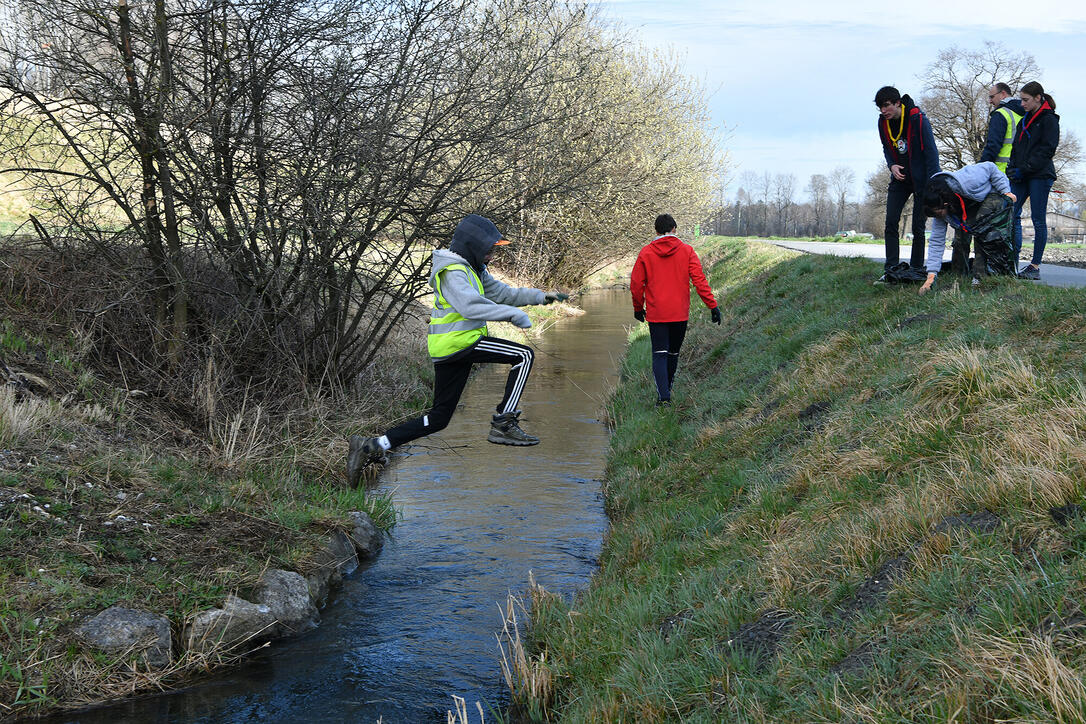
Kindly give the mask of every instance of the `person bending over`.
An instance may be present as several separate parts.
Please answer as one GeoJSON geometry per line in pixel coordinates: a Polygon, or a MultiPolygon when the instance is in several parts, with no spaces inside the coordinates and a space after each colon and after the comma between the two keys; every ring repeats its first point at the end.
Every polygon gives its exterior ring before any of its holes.
{"type": "Polygon", "coordinates": [[[923,294],[930,290],[941,268],[948,225],[956,230],[952,268],[960,274],[972,273],[973,285],[979,285],[979,279],[990,273],[1013,275],[1015,270],[1011,255],[1010,219],[1015,199],[1008,179],[992,161],[964,166],[958,171],[937,173],[927,182],[924,200],[924,215],[934,218],[927,259],[927,279],[918,291],[923,294]],[[971,238],[974,246],[975,257],[970,269],[968,258],[971,238]]]}

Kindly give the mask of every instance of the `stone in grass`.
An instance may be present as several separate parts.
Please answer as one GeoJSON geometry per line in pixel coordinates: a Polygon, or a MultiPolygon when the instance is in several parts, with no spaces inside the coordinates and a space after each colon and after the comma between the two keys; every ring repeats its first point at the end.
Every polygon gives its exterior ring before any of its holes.
{"type": "Polygon", "coordinates": [[[816,419],[821,416],[830,409],[832,403],[829,401],[817,401],[798,413],[799,420],[811,420],[816,419]]]}
{"type": "Polygon", "coordinates": [[[793,626],[793,613],[782,609],[772,609],[765,612],[756,620],[738,627],[724,644],[725,651],[729,649],[742,652],[755,658],[756,669],[760,671],[764,670],[786,636],[793,626]]]}
{"type": "Polygon", "coordinates": [[[357,569],[359,562],[358,554],[351,538],[341,531],[335,531],[329,537],[327,547],[316,554],[313,560],[313,569],[306,577],[311,598],[319,607],[324,605],[331,590],[341,584],[344,575],[348,575],[357,569]]]}
{"type": "Polygon", "coordinates": [[[963,529],[980,533],[988,533],[997,529],[1002,522],[1000,517],[988,511],[980,511],[978,512],[949,516],[940,521],[932,530],[932,534],[947,533],[953,530],[963,529]]]}
{"type": "Polygon", "coordinates": [[[365,559],[371,558],[377,555],[383,546],[383,535],[367,512],[361,511],[354,511],[349,514],[353,525],[353,529],[350,535],[360,558],[365,559]]]}
{"type": "Polygon", "coordinates": [[[1036,633],[1042,636],[1051,638],[1058,646],[1074,645],[1081,645],[1081,641],[1086,637],[1086,616],[1076,604],[1071,603],[1061,612],[1054,612],[1045,617],[1036,629],[1036,633]]]}
{"type": "Polygon", "coordinates": [[[694,617],[694,611],[690,608],[664,618],[659,625],[659,631],[661,636],[665,642],[669,642],[673,634],[679,630],[685,623],[694,617]]]}
{"type": "Polygon", "coordinates": [[[187,648],[197,653],[210,653],[220,649],[230,650],[248,642],[273,638],[276,620],[269,606],[250,602],[229,594],[222,608],[211,609],[196,614],[188,625],[184,639],[187,648]]]}
{"type": "Polygon", "coordinates": [[[883,602],[886,598],[889,590],[895,580],[912,568],[913,562],[909,554],[904,553],[889,560],[878,569],[873,576],[862,582],[853,595],[842,607],[841,612],[842,618],[848,618],[864,610],[869,609],[883,602]]]}
{"type": "Polygon", "coordinates": [[[937,321],[942,319],[944,315],[938,314],[920,314],[908,317],[903,319],[898,323],[897,328],[899,330],[905,327],[920,323],[937,321]]]}
{"type": "Polygon", "coordinates": [[[330,535],[326,552],[328,564],[332,566],[342,576],[346,576],[357,570],[359,563],[359,557],[358,552],[350,536],[341,531],[335,531],[330,535]]]}
{"type": "Polygon", "coordinates": [[[869,641],[862,644],[849,653],[830,669],[830,672],[839,676],[851,674],[858,675],[870,669],[874,666],[876,656],[881,648],[873,642],[869,641]]]}
{"type": "Polygon", "coordinates": [[[1058,525],[1063,526],[1067,525],[1073,521],[1082,517],[1084,511],[1083,507],[1077,504],[1069,504],[1061,506],[1053,507],[1048,511],[1054,522],[1058,525]]]}
{"type": "Polygon", "coordinates": [[[276,623],[273,629],[269,632],[271,637],[294,635],[313,629],[318,625],[320,617],[311,597],[308,583],[303,576],[295,572],[269,568],[263,575],[254,593],[255,602],[268,608],[276,623]]]}
{"type": "Polygon", "coordinates": [[[124,654],[130,651],[139,653],[152,668],[163,668],[169,665],[171,658],[171,642],[170,623],[168,618],[140,610],[116,606],[112,606],[82,623],[75,631],[76,636],[85,644],[110,654],[124,654]]]}

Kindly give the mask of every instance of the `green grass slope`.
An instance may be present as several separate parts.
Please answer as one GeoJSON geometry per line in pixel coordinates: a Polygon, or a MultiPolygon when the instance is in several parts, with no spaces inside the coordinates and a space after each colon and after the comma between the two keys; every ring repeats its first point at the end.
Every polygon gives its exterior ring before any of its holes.
{"type": "Polygon", "coordinates": [[[700,251],[726,317],[718,329],[695,307],[670,409],[654,409],[646,328],[634,329],[622,382],[611,403],[615,426],[605,496],[612,524],[593,586],[571,603],[536,590],[526,677],[523,709],[561,721],[623,722],[634,721],[1081,721],[1086,715],[1086,615],[1084,607],[1086,451],[1086,293],[995,279],[976,291],[950,283],[922,298],[911,288],[873,287],[875,268],[869,261],[805,256],[760,244],[711,237],[700,251]]]}

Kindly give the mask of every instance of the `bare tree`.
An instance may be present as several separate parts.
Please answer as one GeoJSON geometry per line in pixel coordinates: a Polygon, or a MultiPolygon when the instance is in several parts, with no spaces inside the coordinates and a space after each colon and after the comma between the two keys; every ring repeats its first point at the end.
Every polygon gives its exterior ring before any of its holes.
{"type": "Polygon", "coordinates": [[[826,216],[831,206],[829,182],[824,174],[813,174],[806,189],[811,201],[813,221],[813,235],[822,237],[826,232],[826,216]]]}
{"type": "Polygon", "coordinates": [[[31,22],[14,42],[0,44],[0,88],[7,93],[0,115],[0,151],[19,160],[4,170],[32,183],[51,216],[38,226],[54,245],[97,243],[105,254],[138,239],[151,265],[145,292],[153,299],[155,337],[161,350],[176,362],[190,333],[192,294],[200,294],[201,317],[211,308],[227,309],[213,335],[234,345],[230,361],[249,376],[264,375],[267,358],[289,359],[318,380],[351,380],[366,367],[427,286],[428,250],[447,241],[457,220],[468,211],[489,215],[520,234],[519,259],[538,258],[537,275],[572,279],[634,242],[614,232],[658,208],[690,209],[690,224],[710,205],[712,176],[720,162],[699,89],[665,58],[644,62],[584,8],[549,0],[445,3],[440,0],[384,0],[361,4],[345,0],[164,0],[115,6],[106,0],[20,0],[31,22]],[[48,89],[29,81],[19,67],[43,68],[52,80],[48,89]]]}
{"type": "Polygon", "coordinates": [[[885,166],[881,164],[865,177],[864,188],[864,196],[860,208],[860,225],[865,232],[881,237],[884,233],[888,186],[885,166]]]}
{"type": "Polygon", "coordinates": [[[796,179],[794,174],[777,174],[774,178],[773,202],[776,213],[776,234],[788,236],[789,212],[794,204],[794,200],[796,179]]]}
{"type": "Polygon", "coordinates": [[[922,107],[931,122],[944,166],[955,169],[979,160],[984,145],[991,108],[987,100],[987,90],[997,82],[1004,82],[1015,90],[1026,81],[1039,76],[1040,70],[1031,54],[1024,52],[1014,53],[999,43],[987,41],[980,50],[963,49],[956,46],[941,50],[936,60],[929,64],[920,76],[923,86],[922,107]]]}
{"type": "Polygon", "coordinates": [[[843,229],[845,221],[845,213],[848,202],[848,196],[855,182],[855,174],[853,170],[845,166],[837,166],[830,172],[829,183],[836,205],[836,223],[838,232],[843,229]]]}

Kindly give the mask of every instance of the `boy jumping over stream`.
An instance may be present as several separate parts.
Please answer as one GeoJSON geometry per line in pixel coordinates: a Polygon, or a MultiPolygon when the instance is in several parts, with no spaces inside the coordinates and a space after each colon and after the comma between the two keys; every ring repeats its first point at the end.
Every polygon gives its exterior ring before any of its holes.
{"type": "Polygon", "coordinates": [[[540,440],[520,429],[517,406],[532,367],[534,355],[530,347],[487,335],[486,321],[508,321],[521,328],[531,328],[530,318],[517,307],[569,299],[568,295],[531,288],[510,288],[489,274],[486,267],[496,247],[509,244],[489,219],[472,213],[457,225],[448,250],[433,251],[430,285],[435,289],[428,334],[428,347],[434,366],[434,402],[429,412],[386,431],[383,436],[368,438],[350,435],[346,477],[351,485],[356,485],[365,466],[382,458],[388,450],[445,428],[451,419],[474,364],[487,362],[511,365],[503,397],[493,416],[488,441],[497,444],[527,446],[538,444],[540,440]]]}
{"type": "Polygon", "coordinates": [[[632,271],[630,284],[635,318],[640,322],[648,321],[652,353],[652,368],[658,395],[657,406],[670,406],[671,388],[677,368],[680,349],[688,326],[691,282],[710,311],[713,323],[721,325],[721,312],[704,274],[700,260],[693,248],[674,235],[677,230],[676,222],[670,214],[662,214],[655,219],[654,226],[659,236],[640,251],[632,271]]]}

